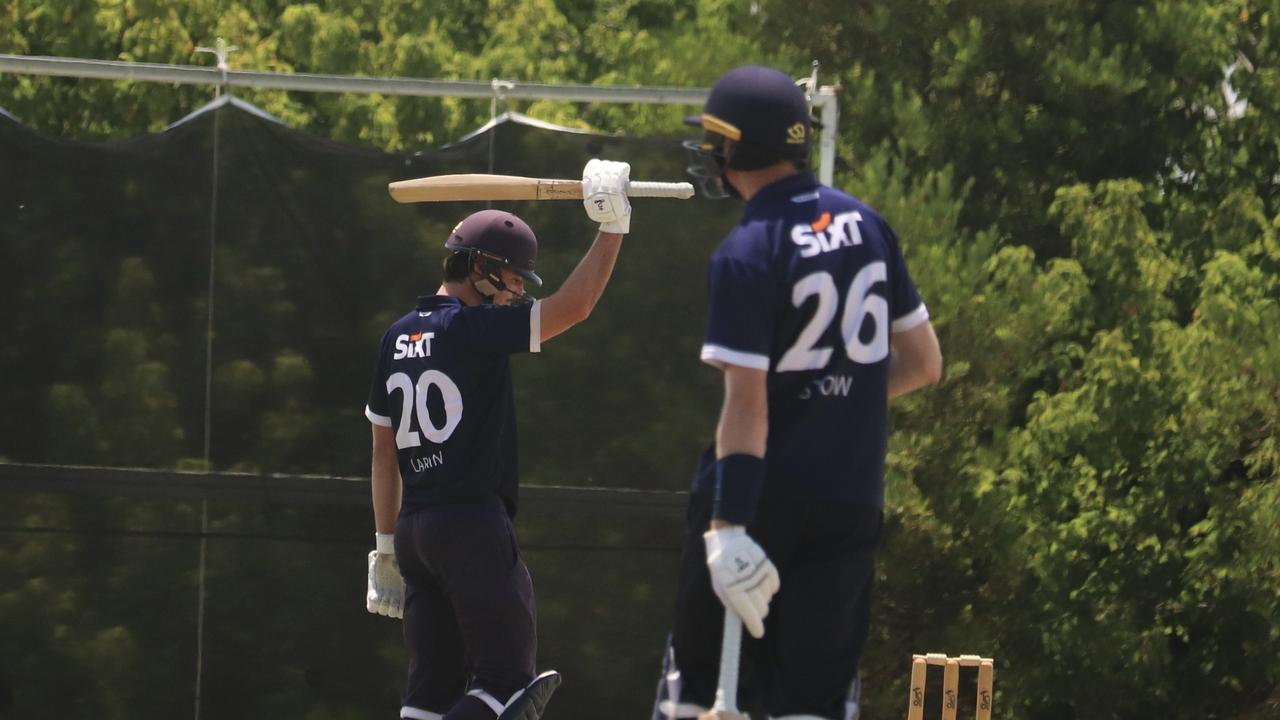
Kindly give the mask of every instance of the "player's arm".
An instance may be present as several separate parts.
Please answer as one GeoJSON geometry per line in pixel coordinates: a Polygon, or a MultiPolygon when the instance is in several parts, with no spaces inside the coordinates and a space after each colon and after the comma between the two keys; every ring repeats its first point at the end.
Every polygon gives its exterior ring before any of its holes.
{"type": "Polygon", "coordinates": [[[389,535],[394,533],[396,519],[399,512],[401,500],[401,480],[393,428],[372,424],[372,460],[371,465],[372,497],[376,534],[389,535]]]}
{"type": "Polygon", "coordinates": [[[540,312],[541,340],[545,341],[560,334],[589,317],[601,295],[611,275],[621,247],[623,234],[599,231],[591,247],[570,275],[556,292],[541,301],[540,312]]]}
{"type": "Polygon", "coordinates": [[[631,209],[626,193],[630,164],[592,159],[585,167],[583,173],[583,202],[589,217],[600,224],[599,231],[587,253],[557,291],[540,302],[540,337],[544,342],[586,319],[592,312],[611,276],[625,234],[629,232],[631,209]]]}
{"type": "Polygon", "coordinates": [[[365,606],[369,612],[396,618],[402,617],[405,593],[404,582],[400,573],[394,550],[394,531],[401,500],[401,483],[393,428],[374,422],[372,426],[372,452],[371,473],[376,549],[370,552],[368,558],[368,582],[365,606]]]}
{"type": "MultiPolygon", "coordinates": [[[[716,455],[719,462],[734,454],[763,459],[765,454],[768,428],[767,371],[728,364],[722,366],[724,378],[724,397],[716,433],[716,455]]],[[[713,517],[711,525],[713,529],[730,526],[730,521],[720,517],[713,517]]]]}
{"type": "Polygon", "coordinates": [[[724,363],[722,367],[725,393],[716,435],[716,487],[710,527],[704,536],[712,587],[725,606],[733,609],[753,636],[762,638],[770,601],[780,584],[778,572],[759,545],[746,533],[745,526],[755,514],[764,481],[768,420],[767,371],[724,363]]]}
{"type": "Polygon", "coordinates": [[[940,381],[942,374],[942,358],[938,341],[931,323],[926,320],[906,330],[892,333],[890,337],[890,348],[888,384],[890,398],[901,396],[940,381]]]}

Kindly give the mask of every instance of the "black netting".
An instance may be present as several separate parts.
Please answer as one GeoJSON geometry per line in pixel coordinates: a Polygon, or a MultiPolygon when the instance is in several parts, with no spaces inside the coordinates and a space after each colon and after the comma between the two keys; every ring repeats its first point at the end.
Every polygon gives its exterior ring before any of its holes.
{"type": "MultiPolygon", "coordinates": [[[[239,102],[223,100],[156,136],[112,143],[78,143],[41,136],[0,115],[0,270],[4,307],[0,315],[0,381],[5,401],[0,417],[0,457],[16,461],[161,468],[192,466],[203,454],[207,431],[213,469],[350,475],[366,471],[369,433],[362,412],[376,339],[419,293],[435,291],[447,231],[481,203],[396,205],[385,192],[389,180],[452,172],[487,172],[573,179],[593,155],[630,161],[635,179],[682,180],[684,159],[676,138],[623,138],[557,131],[508,120],[452,146],[407,157],[334,143],[290,129],[239,102]],[[213,249],[212,369],[205,377],[211,240],[213,249]],[[212,389],[206,429],[206,380],[212,389]]],[[[613,282],[590,321],[549,343],[541,357],[520,357],[515,364],[525,479],[548,484],[684,489],[699,447],[710,438],[718,378],[696,361],[703,323],[705,259],[738,210],[731,203],[637,199],[633,227],[613,282]]],[[[593,230],[577,202],[500,203],[528,220],[541,237],[540,272],[554,291],[585,250],[593,230]]]]}
{"type": "MultiPolygon", "coordinates": [[[[367,482],[333,478],[185,475],[158,472],[0,465],[0,717],[17,719],[104,716],[151,718],[191,717],[197,673],[201,682],[201,718],[270,719],[285,717],[362,718],[395,717],[406,664],[399,622],[371,615],[364,608],[365,558],[372,541],[367,482]],[[197,633],[200,604],[204,605],[203,633],[197,633]],[[201,578],[201,538],[206,538],[201,578]]],[[[683,498],[676,493],[531,487],[525,491],[517,530],[539,595],[539,665],[560,670],[567,680],[554,699],[555,718],[596,718],[599,708],[616,708],[621,715],[643,717],[650,707],[671,614],[683,498]]]]}
{"type": "MultiPolygon", "coordinates": [[[[393,718],[405,663],[397,624],[363,611],[365,554],[371,546],[368,483],[298,475],[359,476],[368,472],[370,431],[362,413],[376,342],[388,323],[437,286],[445,235],[480,203],[398,205],[385,192],[391,180],[457,171],[574,178],[593,155],[630,161],[635,179],[682,180],[684,160],[676,138],[625,138],[557,131],[510,119],[449,147],[405,157],[334,143],[287,128],[246,105],[226,98],[155,136],[107,143],[80,143],[39,135],[0,112],[0,462],[0,533],[0,716],[19,718],[93,716],[181,717],[193,712],[197,661],[201,664],[201,718],[393,718]],[[20,463],[140,468],[149,470],[38,468],[20,463]],[[202,468],[207,438],[213,475],[170,472],[202,468]],[[204,647],[196,651],[200,597],[204,597],[204,647]],[[206,573],[198,573],[203,538],[206,573]]],[[[698,451],[711,438],[718,394],[718,375],[696,362],[704,316],[704,259],[738,212],[733,203],[637,199],[633,227],[611,284],[592,319],[514,364],[525,485],[578,487],[525,489],[518,526],[540,596],[541,663],[565,671],[555,717],[647,713],[670,615],[682,501],[698,451]]],[[[498,204],[525,217],[540,235],[544,293],[556,289],[587,247],[594,230],[577,202],[498,204]]]]}

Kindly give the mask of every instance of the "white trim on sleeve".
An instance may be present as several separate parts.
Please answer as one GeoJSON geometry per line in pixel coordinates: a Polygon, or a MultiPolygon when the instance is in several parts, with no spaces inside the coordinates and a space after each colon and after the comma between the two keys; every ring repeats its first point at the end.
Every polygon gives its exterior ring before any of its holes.
{"type": "Polygon", "coordinates": [[[366,405],[365,414],[369,421],[375,425],[386,427],[392,427],[393,425],[391,418],[376,414],[366,405]]]}
{"type": "Polygon", "coordinates": [[[903,332],[911,329],[929,320],[929,312],[923,302],[912,311],[900,317],[893,320],[891,324],[891,332],[896,333],[903,332]]]}
{"type": "Polygon", "coordinates": [[[768,370],[770,365],[769,357],[765,355],[734,350],[713,344],[704,344],[701,349],[700,357],[702,361],[717,367],[729,364],[759,370],[768,370]]]}
{"type": "Polygon", "coordinates": [[[540,352],[541,340],[541,300],[535,300],[530,312],[530,329],[529,350],[532,354],[540,352]]]}

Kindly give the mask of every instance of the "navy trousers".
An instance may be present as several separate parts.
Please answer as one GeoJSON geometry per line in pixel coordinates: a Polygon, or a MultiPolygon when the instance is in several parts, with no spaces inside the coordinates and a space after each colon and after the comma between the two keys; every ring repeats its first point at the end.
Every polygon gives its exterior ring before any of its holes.
{"type": "Polygon", "coordinates": [[[429,507],[398,519],[395,534],[395,552],[407,588],[403,628],[410,659],[407,685],[402,696],[402,707],[443,715],[469,691],[480,689],[502,704],[534,678],[536,650],[536,605],[530,574],[521,557],[511,521],[501,501],[495,497],[489,502],[462,503],[429,507]]]}
{"type": "MultiPolygon", "coordinates": [[[[829,500],[765,497],[748,531],[778,568],[781,584],[770,605],[764,639],[756,640],[744,631],[738,699],[741,709],[762,711],[773,717],[798,714],[841,719],[868,635],[874,559],[882,532],[883,514],[881,508],[829,500]]],[[[680,701],[710,707],[715,699],[724,608],[711,588],[702,533],[708,529],[711,511],[710,495],[693,494],[689,504],[677,594],[676,618],[671,638],[674,660],[683,680],[680,701]]]]}

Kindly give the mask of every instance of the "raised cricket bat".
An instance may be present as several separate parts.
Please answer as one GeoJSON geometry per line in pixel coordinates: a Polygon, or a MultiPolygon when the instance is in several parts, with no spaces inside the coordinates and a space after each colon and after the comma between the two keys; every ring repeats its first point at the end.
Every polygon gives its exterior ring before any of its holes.
{"type": "MultiPolygon", "coordinates": [[[[485,201],[526,200],[582,200],[582,186],[580,180],[535,178],[517,176],[486,174],[452,174],[434,176],[391,182],[388,186],[391,197],[401,203],[478,200],[485,201]]],[[[647,197],[688,199],[694,195],[693,185],[686,182],[653,182],[631,181],[626,192],[629,197],[647,197]]]]}
{"type": "Polygon", "coordinates": [[[736,704],[737,699],[742,623],[735,611],[727,607],[725,611],[718,684],[714,705],[710,711],[699,715],[698,720],[750,720],[749,716],[739,711],[736,704]]]}

